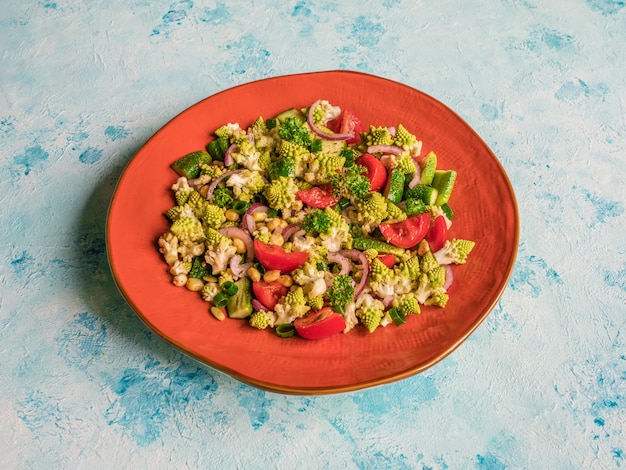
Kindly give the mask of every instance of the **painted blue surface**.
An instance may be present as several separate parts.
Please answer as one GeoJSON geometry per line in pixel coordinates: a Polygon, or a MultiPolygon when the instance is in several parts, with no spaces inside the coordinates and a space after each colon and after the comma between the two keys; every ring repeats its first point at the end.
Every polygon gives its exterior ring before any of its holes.
{"type": "Polygon", "coordinates": [[[7,0],[0,21],[0,181],[3,196],[0,214],[2,266],[0,270],[0,449],[4,468],[294,468],[413,469],[626,468],[626,342],[623,335],[626,318],[626,191],[626,3],[613,0],[519,0],[444,2],[389,0],[365,7],[363,2],[308,0],[242,2],[143,0],[100,2],[7,0]],[[120,173],[138,148],[173,116],[204,97],[244,82],[269,76],[328,69],[355,69],[383,76],[423,90],[453,108],[483,137],[505,167],[518,196],[521,230],[518,260],[505,294],[482,326],[454,354],[421,375],[374,389],[323,397],[284,396],[257,390],[183,356],[151,333],[126,305],[112,281],[106,259],[104,231],[107,207],[120,173]]]}

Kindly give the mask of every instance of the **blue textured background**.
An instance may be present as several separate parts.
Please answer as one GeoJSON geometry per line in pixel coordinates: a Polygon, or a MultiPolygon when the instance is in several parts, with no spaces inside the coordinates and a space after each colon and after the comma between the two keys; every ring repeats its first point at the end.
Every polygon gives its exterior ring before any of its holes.
{"type": "Polygon", "coordinates": [[[255,1],[253,7],[242,1],[4,1],[0,24],[0,252],[2,256],[0,314],[0,452],[3,468],[290,468],[419,469],[626,468],[626,346],[624,336],[626,317],[625,193],[626,159],[626,9],[623,0],[523,0],[463,1],[385,0],[376,5],[350,0],[255,1]],[[329,69],[356,69],[396,80],[431,94],[458,112],[494,150],[510,177],[518,198],[522,226],[518,260],[506,291],[495,310],[468,341],[441,363],[414,378],[369,390],[324,397],[283,396],[254,389],[185,357],[153,335],[126,305],[112,281],[106,259],[104,233],[107,207],[119,174],[141,145],[173,116],[204,97],[242,83],[269,76],[329,69]]]}

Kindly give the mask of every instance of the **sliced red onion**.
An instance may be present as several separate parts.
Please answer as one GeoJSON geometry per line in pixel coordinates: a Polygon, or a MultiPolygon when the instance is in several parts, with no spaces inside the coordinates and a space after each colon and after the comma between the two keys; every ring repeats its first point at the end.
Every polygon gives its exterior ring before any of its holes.
{"type": "Polygon", "coordinates": [[[304,230],[298,230],[291,236],[294,238],[298,238],[303,236],[306,235],[306,231],[304,230]]]}
{"type": "Polygon", "coordinates": [[[250,236],[247,232],[242,229],[238,227],[230,226],[232,227],[225,227],[218,230],[220,234],[230,238],[239,238],[245,243],[246,247],[246,259],[250,260],[254,259],[254,251],[253,242],[250,236]]]}
{"type": "Polygon", "coordinates": [[[254,135],[252,132],[250,132],[246,135],[248,135],[248,139],[250,143],[255,144],[255,140],[254,135]]]}
{"type": "Polygon", "coordinates": [[[382,299],[385,308],[386,308],[390,307],[394,299],[394,297],[392,296],[387,296],[382,299]]]}
{"type": "Polygon", "coordinates": [[[393,126],[388,126],[387,128],[391,135],[395,137],[396,132],[396,128],[393,126]]]}
{"type": "Polygon", "coordinates": [[[398,155],[404,152],[404,149],[398,146],[392,145],[372,145],[367,148],[367,153],[373,154],[374,153],[390,154],[394,155],[398,155]]]}
{"type": "Polygon", "coordinates": [[[446,269],[445,282],[443,288],[446,290],[448,290],[452,284],[454,279],[453,268],[449,265],[444,265],[445,271],[446,269]]]}
{"type": "Polygon", "coordinates": [[[295,224],[291,224],[286,227],[282,230],[281,234],[283,237],[284,241],[288,241],[292,236],[293,235],[300,230],[300,229],[299,225],[295,224]]]}
{"type": "Polygon", "coordinates": [[[231,144],[228,148],[225,153],[224,160],[224,165],[227,167],[232,166],[230,165],[234,164],[234,160],[232,156],[232,153],[237,146],[237,144],[231,144]]]}
{"type": "Polygon", "coordinates": [[[360,294],[367,284],[370,274],[369,263],[367,259],[361,251],[354,249],[351,250],[342,250],[340,253],[346,257],[353,260],[361,263],[363,270],[362,276],[360,282],[355,288],[355,299],[360,294]]]}
{"type": "Polygon", "coordinates": [[[314,109],[320,104],[321,100],[318,100],[309,108],[307,116],[307,122],[311,129],[315,134],[328,140],[332,140],[337,141],[346,140],[350,139],[354,137],[354,132],[350,132],[342,134],[336,133],[319,128],[314,122],[313,116],[314,114],[314,109]]]}
{"type": "Polygon", "coordinates": [[[421,168],[417,162],[416,165],[416,172],[413,173],[413,176],[411,180],[408,185],[409,188],[412,189],[416,187],[419,183],[421,179],[421,168]]]}
{"type": "Polygon", "coordinates": [[[256,299],[252,299],[251,304],[252,302],[252,307],[257,311],[271,311],[259,301],[256,299]]]}
{"type": "Polygon", "coordinates": [[[256,212],[266,212],[270,209],[268,207],[260,203],[255,203],[251,205],[246,211],[243,216],[243,225],[250,234],[253,234],[256,229],[256,223],[251,215],[256,212]]]}
{"type": "Polygon", "coordinates": [[[338,253],[329,253],[327,256],[328,261],[339,264],[341,268],[340,274],[348,274],[351,268],[349,260],[344,256],[338,253]]]}
{"type": "Polygon", "coordinates": [[[248,269],[253,266],[253,262],[248,262],[244,264],[241,264],[242,259],[241,255],[237,254],[232,257],[229,263],[229,266],[233,274],[236,278],[240,278],[246,275],[248,269]]]}
{"type": "Polygon", "coordinates": [[[212,198],[213,193],[219,182],[232,175],[238,173],[239,173],[243,170],[232,170],[224,173],[213,181],[209,187],[206,195],[206,199],[209,200],[212,198]]]}

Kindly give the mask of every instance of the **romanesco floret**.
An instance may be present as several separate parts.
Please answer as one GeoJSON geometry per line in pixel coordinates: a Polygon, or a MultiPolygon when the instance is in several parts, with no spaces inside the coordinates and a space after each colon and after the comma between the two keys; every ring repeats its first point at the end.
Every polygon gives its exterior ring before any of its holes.
{"type": "Polygon", "coordinates": [[[407,259],[402,263],[400,267],[403,271],[403,275],[407,277],[413,281],[417,281],[421,273],[420,261],[417,255],[413,255],[407,259]]]}
{"type": "Polygon", "coordinates": [[[319,240],[321,241],[321,245],[329,252],[336,252],[343,248],[346,249],[351,249],[353,241],[349,225],[342,215],[330,207],[326,207],[323,213],[327,215],[330,222],[329,228],[325,231],[319,234],[319,240]]]}
{"type": "Polygon", "coordinates": [[[164,214],[168,219],[172,222],[178,219],[183,209],[183,207],[184,206],[176,205],[167,210],[164,214]]]}
{"type": "Polygon", "coordinates": [[[251,326],[258,329],[264,329],[268,327],[273,327],[274,322],[274,318],[272,314],[263,310],[259,310],[252,313],[248,320],[250,325],[251,326]]]}
{"type": "Polygon", "coordinates": [[[223,137],[228,138],[229,142],[233,143],[244,138],[248,138],[246,132],[240,127],[238,123],[227,123],[213,132],[218,137],[223,137]]]}
{"type": "Polygon", "coordinates": [[[412,156],[417,156],[421,153],[422,143],[401,124],[399,124],[396,129],[394,140],[394,144],[402,148],[406,151],[412,156]]]}
{"type": "Polygon", "coordinates": [[[320,100],[317,104],[313,110],[313,122],[317,125],[325,126],[328,122],[337,119],[341,114],[341,107],[331,105],[327,100],[320,100]]]}
{"type": "Polygon", "coordinates": [[[275,307],[275,311],[277,318],[275,323],[276,325],[293,322],[296,319],[302,317],[305,313],[309,311],[311,307],[307,304],[302,287],[298,287],[295,289],[290,291],[275,307]]]}
{"type": "Polygon", "coordinates": [[[442,289],[437,289],[424,303],[424,305],[431,306],[437,306],[445,309],[446,304],[449,299],[449,295],[442,289]]]}
{"type": "Polygon", "coordinates": [[[441,287],[445,284],[446,276],[446,270],[443,266],[439,266],[432,269],[427,273],[430,283],[433,288],[441,287]]]}
{"type": "Polygon", "coordinates": [[[271,182],[265,189],[263,193],[267,200],[270,207],[277,210],[283,210],[287,209],[292,210],[300,210],[302,207],[302,201],[296,199],[295,193],[299,190],[293,178],[289,178],[281,176],[271,182]]]}
{"type": "Polygon", "coordinates": [[[354,288],[350,276],[345,274],[341,274],[333,279],[331,287],[327,290],[326,295],[330,303],[331,308],[337,313],[344,314],[346,305],[354,301],[354,288]]]}
{"type": "Polygon", "coordinates": [[[282,158],[291,158],[295,160],[302,158],[306,159],[309,154],[309,152],[307,148],[300,145],[287,140],[281,140],[278,144],[276,149],[279,157],[282,158]]]}
{"type": "Polygon", "coordinates": [[[256,230],[252,234],[255,239],[267,244],[269,241],[272,234],[267,227],[263,225],[264,226],[261,226],[256,230]]]}
{"type": "Polygon", "coordinates": [[[385,197],[378,192],[372,191],[360,198],[355,199],[354,204],[357,210],[355,216],[356,216],[356,220],[361,226],[362,231],[368,233],[372,232],[384,220],[388,217],[387,206],[387,201],[385,197]]]}
{"type": "Polygon", "coordinates": [[[180,177],[177,181],[171,188],[175,193],[176,203],[181,206],[185,204],[193,190],[194,189],[190,186],[186,177],[180,177]]]}
{"type": "Polygon", "coordinates": [[[169,265],[173,264],[174,262],[178,260],[178,238],[171,232],[167,232],[158,238],[159,251],[163,254],[165,262],[169,265]]]}
{"type": "Polygon", "coordinates": [[[420,263],[420,268],[423,273],[427,273],[435,268],[439,267],[439,263],[430,250],[421,256],[420,263]]]}
{"type": "Polygon", "coordinates": [[[401,312],[405,315],[415,314],[419,314],[421,310],[417,299],[413,293],[408,293],[393,301],[393,306],[399,308],[401,312]]]}
{"type": "Polygon", "coordinates": [[[201,222],[194,217],[179,217],[170,227],[170,231],[178,238],[179,242],[186,241],[196,242],[204,240],[205,237],[203,228],[201,222]]]}
{"type": "Polygon", "coordinates": [[[247,139],[240,142],[231,154],[235,162],[251,171],[262,171],[259,161],[261,154],[251,142],[247,139]]]}
{"type": "Polygon", "coordinates": [[[437,305],[443,307],[447,301],[447,295],[445,290],[442,286],[436,287],[432,286],[429,278],[426,273],[422,273],[419,278],[417,288],[415,291],[415,296],[419,303],[426,305],[437,305]]]}
{"type": "Polygon", "coordinates": [[[363,143],[368,146],[379,145],[393,145],[394,139],[387,127],[377,127],[370,125],[369,131],[365,133],[362,133],[361,138],[363,143]]]}
{"type": "Polygon", "coordinates": [[[206,229],[206,246],[205,259],[206,263],[211,265],[213,274],[216,275],[226,270],[231,257],[235,255],[237,251],[231,239],[220,234],[217,230],[210,228],[206,229]]]}
{"type": "Polygon", "coordinates": [[[387,205],[387,221],[392,222],[400,222],[406,220],[407,214],[394,203],[387,199],[386,203],[387,205]]]}
{"type": "Polygon", "coordinates": [[[463,264],[467,262],[467,257],[474,247],[475,243],[474,241],[459,239],[452,239],[445,242],[443,247],[434,254],[434,256],[439,264],[443,265],[455,263],[456,264],[463,264]]]}
{"type": "Polygon", "coordinates": [[[283,121],[281,122],[278,129],[278,133],[281,138],[299,145],[303,147],[309,147],[311,144],[311,134],[307,126],[301,123],[293,117],[288,117],[283,121]]]}
{"type": "Polygon", "coordinates": [[[380,160],[384,164],[391,170],[396,169],[400,171],[405,174],[414,173],[418,170],[413,159],[406,151],[397,155],[393,154],[389,154],[383,155],[380,160]]]}
{"type": "Polygon", "coordinates": [[[313,184],[325,184],[330,182],[336,174],[342,170],[345,162],[345,156],[321,153],[319,154],[315,154],[306,171],[303,176],[306,181],[313,184]]]}
{"type": "Polygon", "coordinates": [[[309,305],[314,311],[321,310],[324,306],[324,299],[322,295],[314,297],[309,297],[307,300],[307,305],[309,305]]]}
{"type": "Polygon", "coordinates": [[[357,311],[357,315],[359,316],[361,322],[367,329],[372,334],[381,323],[381,321],[384,316],[384,310],[379,308],[373,307],[364,307],[357,311]]]}
{"type": "Polygon", "coordinates": [[[210,164],[202,163],[200,166],[200,178],[203,178],[203,183],[205,184],[217,178],[223,174],[224,170],[220,167],[214,164],[210,164]]]}
{"type": "Polygon", "coordinates": [[[377,258],[372,261],[370,269],[370,273],[369,286],[376,295],[382,298],[394,295],[397,281],[394,271],[388,267],[377,258]]]}
{"type": "Polygon", "coordinates": [[[207,203],[204,207],[204,213],[202,216],[202,221],[206,228],[207,227],[216,228],[214,229],[220,228],[222,224],[226,221],[225,212],[223,209],[216,205],[207,203]]]}
{"type": "Polygon", "coordinates": [[[231,187],[235,197],[239,200],[249,202],[255,194],[260,193],[265,188],[266,184],[260,172],[244,169],[228,177],[226,182],[226,186],[231,187]]]}

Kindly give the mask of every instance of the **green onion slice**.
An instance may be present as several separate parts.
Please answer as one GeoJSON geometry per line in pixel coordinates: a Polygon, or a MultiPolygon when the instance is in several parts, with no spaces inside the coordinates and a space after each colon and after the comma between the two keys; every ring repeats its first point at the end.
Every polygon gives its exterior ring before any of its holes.
{"type": "Polygon", "coordinates": [[[287,323],[285,324],[281,324],[276,327],[276,333],[279,337],[284,338],[288,338],[294,336],[296,331],[294,326],[291,324],[287,323]]]}
{"type": "Polygon", "coordinates": [[[213,303],[216,307],[221,308],[225,307],[228,303],[229,299],[227,295],[223,293],[219,293],[217,294],[216,294],[213,300],[213,303]]]}
{"type": "Polygon", "coordinates": [[[231,281],[226,281],[228,282],[224,282],[221,286],[222,290],[223,293],[229,297],[231,297],[237,293],[238,291],[238,286],[234,283],[231,281]]]}

